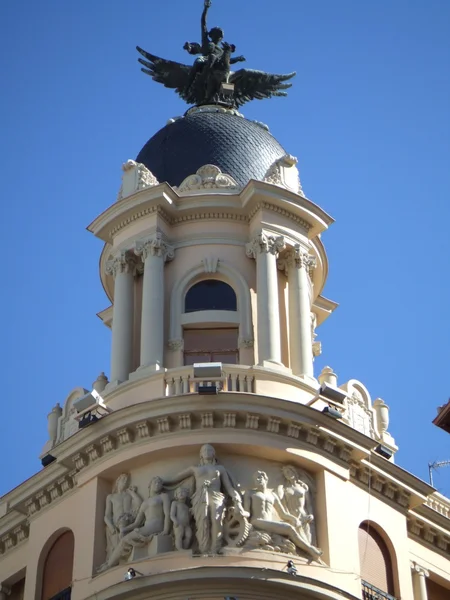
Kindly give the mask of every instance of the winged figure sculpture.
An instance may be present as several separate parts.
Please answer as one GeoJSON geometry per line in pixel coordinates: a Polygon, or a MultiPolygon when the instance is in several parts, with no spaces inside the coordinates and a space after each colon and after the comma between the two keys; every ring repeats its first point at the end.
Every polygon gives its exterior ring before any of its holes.
{"type": "Polygon", "coordinates": [[[297,73],[281,74],[274,74],[248,69],[231,70],[232,65],[246,60],[243,56],[233,56],[236,49],[234,45],[223,41],[224,35],[222,29],[215,27],[209,31],[207,27],[207,15],[212,0],[205,0],[201,21],[202,33],[202,44],[186,42],[183,48],[191,54],[199,56],[192,66],[164,59],[149,53],[138,46],[137,50],[144,57],[138,59],[142,66],[141,70],[166,87],[173,89],[189,104],[199,105],[218,104],[237,108],[254,99],[263,99],[275,96],[287,96],[286,90],[292,85],[289,81],[297,73]]]}

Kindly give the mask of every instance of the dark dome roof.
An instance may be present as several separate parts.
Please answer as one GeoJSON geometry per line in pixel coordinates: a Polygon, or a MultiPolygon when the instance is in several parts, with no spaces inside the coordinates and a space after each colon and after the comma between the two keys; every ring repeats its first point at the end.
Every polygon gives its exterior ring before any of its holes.
{"type": "Polygon", "coordinates": [[[167,182],[173,186],[179,186],[186,177],[196,173],[199,168],[207,164],[212,164],[220,168],[223,173],[230,175],[241,185],[245,186],[250,179],[263,180],[268,170],[275,161],[287,153],[273,136],[261,125],[229,112],[213,112],[193,111],[165,126],[150,139],[140,152],[136,160],[146,166],[160,182],[167,182]]]}

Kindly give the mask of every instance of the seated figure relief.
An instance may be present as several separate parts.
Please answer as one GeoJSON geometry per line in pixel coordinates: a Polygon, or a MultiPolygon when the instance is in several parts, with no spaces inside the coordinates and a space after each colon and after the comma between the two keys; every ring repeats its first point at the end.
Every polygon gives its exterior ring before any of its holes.
{"type": "Polygon", "coordinates": [[[104,521],[106,525],[106,558],[108,560],[120,541],[121,532],[123,528],[134,522],[142,503],[142,499],[137,492],[136,486],[129,486],[130,478],[128,474],[122,473],[117,479],[112,493],[107,497],[104,521]]]}
{"type": "Polygon", "coordinates": [[[102,572],[120,563],[121,559],[128,557],[134,547],[142,547],[148,545],[152,540],[155,535],[162,534],[169,535],[171,523],[170,518],[170,502],[168,494],[163,491],[163,483],[161,477],[154,477],[151,481],[149,487],[149,498],[142,503],[136,518],[134,522],[122,528],[120,534],[120,540],[107,560],[99,569],[98,572],[102,572]]]}
{"type": "Polygon", "coordinates": [[[287,512],[276,493],[268,489],[268,475],[263,471],[257,471],[254,475],[254,488],[245,494],[245,508],[250,514],[250,522],[256,532],[250,532],[249,545],[256,543],[266,549],[278,549],[283,552],[292,552],[295,548],[307,554],[310,561],[314,560],[319,561],[322,551],[314,546],[301,535],[302,527],[302,519],[287,512]],[[273,518],[275,510],[282,520],[278,521],[273,518]],[[291,544],[287,543],[287,539],[291,544]]]}
{"type": "Polygon", "coordinates": [[[101,573],[117,565],[161,552],[189,550],[202,554],[221,554],[224,548],[241,547],[245,552],[258,549],[306,556],[309,562],[314,560],[321,563],[322,552],[316,545],[314,510],[314,480],[307,473],[291,465],[282,466],[281,473],[284,481],[273,489],[269,488],[268,474],[260,469],[253,476],[253,487],[243,495],[225,467],[218,463],[214,447],[209,444],[201,446],[199,464],[185,469],[173,477],[153,477],[149,486],[149,497],[143,502],[134,486],[130,486],[130,476],[124,473],[117,479],[112,493],[107,497],[105,515],[107,547],[106,559],[97,572],[101,573]]]}

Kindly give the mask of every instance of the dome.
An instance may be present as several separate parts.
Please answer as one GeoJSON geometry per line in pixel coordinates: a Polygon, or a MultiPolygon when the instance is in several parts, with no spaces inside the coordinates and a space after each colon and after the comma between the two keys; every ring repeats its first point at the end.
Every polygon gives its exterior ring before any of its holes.
{"type": "Polygon", "coordinates": [[[183,117],[168,124],[153,136],[141,150],[136,160],[146,166],[160,182],[167,182],[172,186],[179,186],[185,178],[196,173],[199,168],[209,163],[220,168],[222,172],[233,177],[241,186],[245,186],[251,179],[263,180],[274,162],[286,155],[286,151],[269,132],[266,127],[230,111],[216,110],[196,110],[189,112],[183,117]]]}

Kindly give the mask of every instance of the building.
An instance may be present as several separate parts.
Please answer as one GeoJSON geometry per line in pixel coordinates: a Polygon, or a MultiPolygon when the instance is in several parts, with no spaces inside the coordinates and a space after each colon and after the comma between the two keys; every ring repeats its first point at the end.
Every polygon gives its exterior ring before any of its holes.
{"type": "Polygon", "coordinates": [[[450,433],[450,400],[447,404],[442,406],[438,408],[438,413],[434,420],[433,419],[433,424],[447,432],[450,433]]]}
{"type": "Polygon", "coordinates": [[[389,429],[389,407],[379,398],[373,401],[365,385],[356,379],[340,383],[331,367],[314,374],[314,356],[321,352],[316,330],[331,315],[337,304],[321,295],[327,278],[328,260],[321,237],[334,220],[304,195],[294,157],[276,141],[265,125],[247,120],[226,98],[234,90],[224,86],[217,102],[192,108],[181,119],[173,119],[151,138],[134,161],[125,162],[119,196],[88,228],[105,243],[100,262],[100,280],[112,305],[98,315],[113,334],[109,381],[102,373],[91,389],[77,388],[48,414],[48,440],[42,452],[43,470],[0,499],[0,600],[224,599],[380,599],[443,600],[450,597],[450,501],[393,462],[397,448],[389,429]]]}

